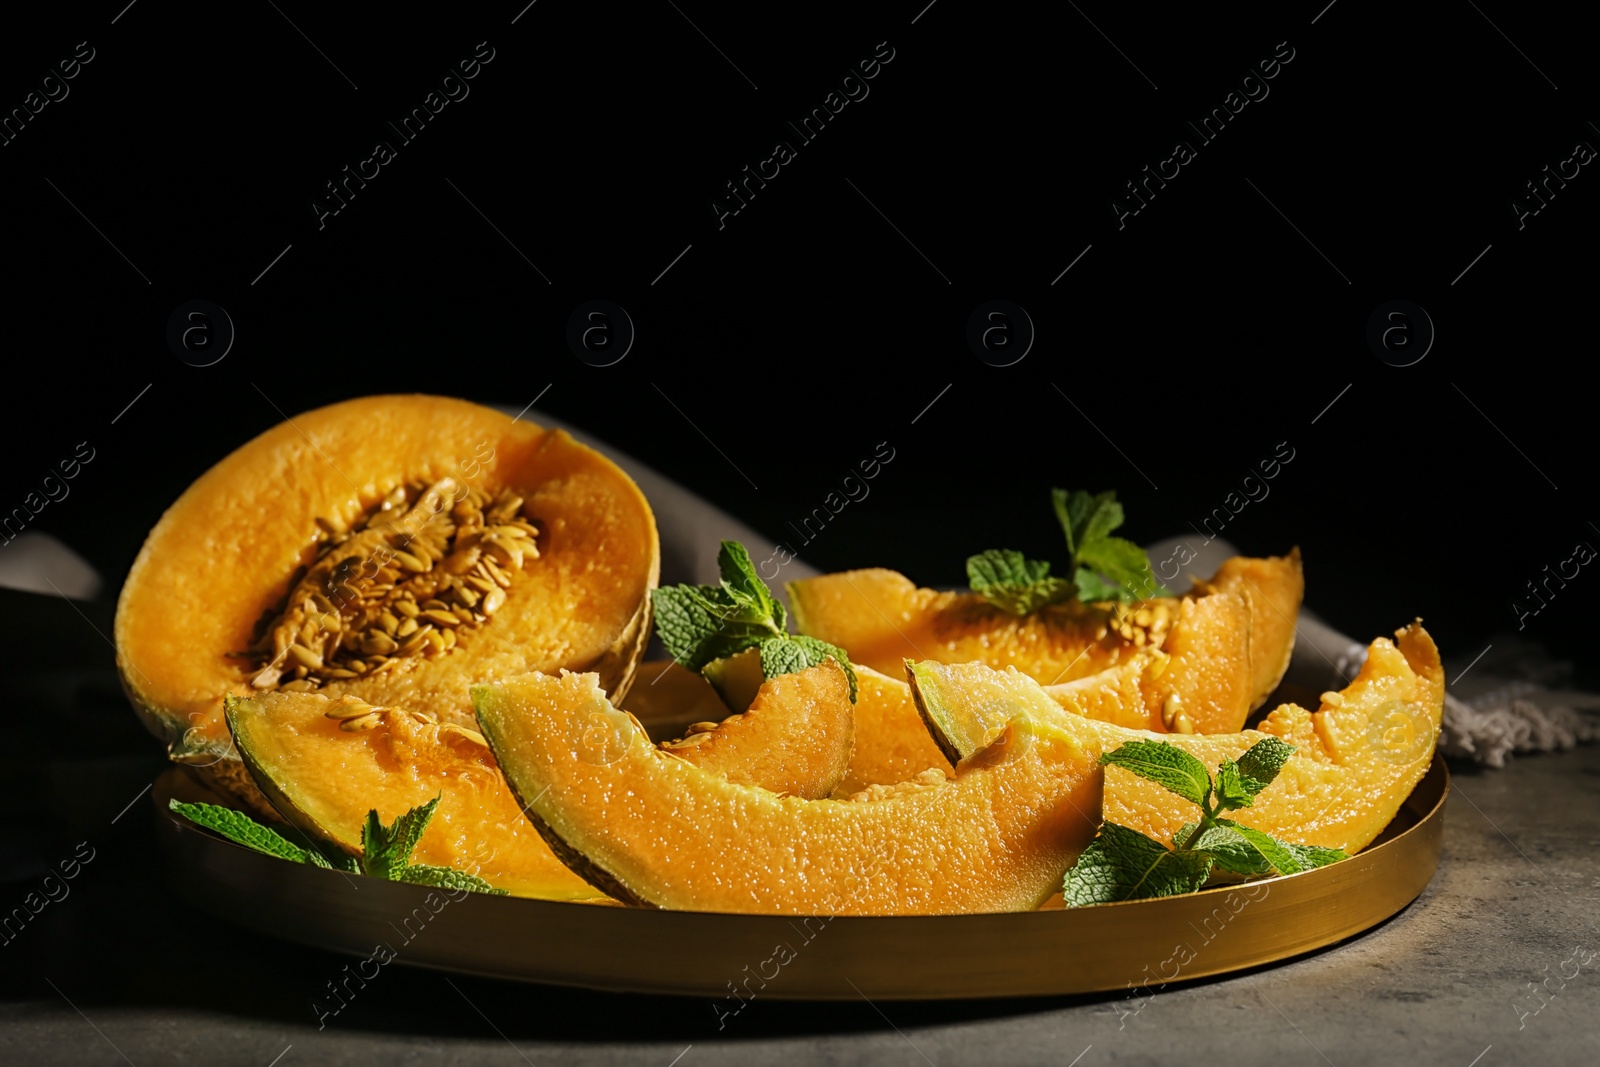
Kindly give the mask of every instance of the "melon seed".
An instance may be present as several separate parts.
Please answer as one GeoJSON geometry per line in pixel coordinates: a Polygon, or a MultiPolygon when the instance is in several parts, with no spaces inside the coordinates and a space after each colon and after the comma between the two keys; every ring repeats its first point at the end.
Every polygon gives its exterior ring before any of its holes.
{"type": "Polygon", "coordinates": [[[713,722],[704,721],[691,724],[686,731],[691,734],[708,733],[717,729],[720,724],[713,722]]]}
{"type": "Polygon", "coordinates": [[[441,735],[448,733],[460,736],[482,747],[488,748],[487,740],[477,731],[451,723],[445,723],[438,728],[441,735]]]}

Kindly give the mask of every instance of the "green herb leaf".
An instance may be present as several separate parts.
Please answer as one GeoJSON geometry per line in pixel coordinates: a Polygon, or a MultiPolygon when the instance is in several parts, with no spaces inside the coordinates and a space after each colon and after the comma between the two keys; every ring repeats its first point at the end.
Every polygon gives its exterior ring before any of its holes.
{"type": "Polygon", "coordinates": [[[752,558],[741,542],[723,541],[720,546],[718,560],[722,588],[731,596],[734,602],[746,609],[745,620],[757,624],[768,624],[780,634],[786,629],[786,613],[781,603],[775,599],[759,576],[752,558]]]}
{"type": "Polygon", "coordinates": [[[1105,537],[1082,545],[1074,560],[1075,564],[1102,576],[1118,588],[1117,599],[1132,601],[1148,598],[1159,587],[1145,551],[1132,541],[1116,537],[1105,537]]]}
{"type": "Polygon", "coordinates": [[[1293,874],[1308,869],[1298,855],[1277,839],[1266,833],[1230,820],[1217,819],[1218,828],[1229,829],[1245,842],[1280,874],[1293,874]]]}
{"type": "Polygon", "coordinates": [[[1025,615],[1041,607],[1073,598],[1077,593],[1073,583],[1061,578],[1049,576],[1050,564],[1046,561],[1029,560],[1016,550],[990,550],[967,558],[967,573],[969,586],[991,603],[1012,614],[1025,615]]]}
{"type": "Polygon", "coordinates": [[[1239,771],[1245,778],[1253,780],[1260,784],[1254,792],[1259,792],[1273,781],[1283,766],[1296,750],[1294,746],[1274,737],[1268,737],[1257,742],[1238,758],[1237,764],[1239,771]]]}
{"type": "Polygon", "coordinates": [[[1219,766],[1215,784],[1215,792],[1217,800],[1217,810],[1222,811],[1251,806],[1255,795],[1263,788],[1264,784],[1254,779],[1241,775],[1237,763],[1231,760],[1225,760],[1219,766]]]}
{"type": "Polygon", "coordinates": [[[388,827],[383,826],[376,810],[370,810],[361,833],[364,855],[363,870],[370,876],[399,881],[399,875],[409,864],[410,858],[443,794],[424,804],[413,808],[399,817],[388,827]]]}
{"type": "Polygon", "coordinates": [[[478,876],[453,868],[422,864],[407,865],[395,875],[394,880],[421,885],[438,887],[453,890],[464,890],[496,895],[508,895],[506,890],[497,888],[478,876]]]}
{"type": "Polygon", "coordinates": [[[1112,752],[1102,754],[1098,762],[1122,767],[1165,788],[1202,808],[1207,806],[1212,787],[1206,768],[1198,759],[1169,743],[1138,740],[1125,743],[1112,752]]]}
{"type": "Polygon", "coordinates": [[[1309,845],[1293,844],[1279,841],[1278,843],[1294,855],[1301,863],[1304,869],[1313,869],[1350,858],[1347,854],[1341,850],[1309,845]]]}
{"type": "Polygon", "coordinates": [[[1081,567],[1076,570],[1074,582],[1078,598],[1084,603],[1091,603],[1124,600],[1126,592],[1119,584],[1102,579],[1099,575],[1087,568],[1081,567]]]}
{"type": "MultiPolygon", "coordinates": [[[[1272,866],[1265,857],[1230,826],[1212,825],[1189,847],[1206,852],[1212,856],[1216,866],[1233,873],[1250,877],[1273,874],[1272,866]]],[[[1195,824],[1188,824],[1184,829],[1191,835],[1195,824]]],[[[1175,840],[1189,840],[1188,834],[1175,840]]]]}
{"type": "Polygon", "coordinates": [[[1192,892],[1202,888],[1209,876],[1213,860],[1207,853],[1186,850],[1174,851],[1130,828],[1107,822],[1066,875],[1063,886],[1064,900],[1070,907],[1192,892]]]}
{"type": "Polygon", "coordinates": [[[1114,490],[1093,495],[1083,490],[1070,491],[1057,488],[1052,490],[1052,505],[1066,538],[1069,551],[1076,563],[1085,545],[1104,537],[1123,524],[1123,509],[1116,501],[1114,490]]]}
{"type": "Polygon", "coordinates": [[[313,849],[302,848],[241,812],[221,806],[204,803],[189,803],[171,799],[168,807],[202,827],[213,831],[233,842],[281,859],[327,867],[331,866],[326,859],[313,849]]]}
{"type": "Polygon", "coordinates": [[[652,591],[656,630],[670,655],[682,665],[698,671],[714,660],[728,657],[753,647],[759,647],[763,674],[769,678],[815,666],[832,656],[847,674],[852,702],[856,700],[858,680],[845,650],[814,638],[786,633],[787,613],[762,581],[746,548],[736,541],[722,541],[718,559],[721,582],[715,586],[680,585],[652,591]]]}

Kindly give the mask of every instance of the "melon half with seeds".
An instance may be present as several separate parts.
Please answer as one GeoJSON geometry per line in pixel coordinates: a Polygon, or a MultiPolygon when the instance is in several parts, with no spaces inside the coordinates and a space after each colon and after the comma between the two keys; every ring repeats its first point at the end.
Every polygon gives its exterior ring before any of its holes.
{"type": "Polygon", "coordinates": [[[430,714],[443,722],[472,727],[471,683],[528,671],[585,670],[618,699],[627,690],[649,634],[650,590],[658,583],[659,547],[653,514],[636,484],[610,460],[569,437],[461,400],[415,395],[363,397],[298,415],[245,444],[199,478],[162,516],[132,566],[119,600],[114,633],[120,677],[138,713],[176,760],[198,767],[212,783],[260,808],[260,799],[234,752],[223,716],[224,697],[313,692],[430,714]]]}

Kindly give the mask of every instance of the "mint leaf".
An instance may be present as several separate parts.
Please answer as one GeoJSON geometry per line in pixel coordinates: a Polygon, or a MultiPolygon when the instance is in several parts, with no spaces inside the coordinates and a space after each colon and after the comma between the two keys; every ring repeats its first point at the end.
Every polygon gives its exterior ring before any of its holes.
{"type": "Polygon", "coordinates": [[[1073,583],[1061,578],[1049,576],[1050,564],[1046,561],[1029,560],[1016,550],[988,550],[967,559],[967,575],[970,588],[991,603],[1012,614],[1023,615],[1049,604],[1071,599],[1076,593],[1073,583]]]}
{"type": "Polygon", "coordinates": [[[858,691],[858,680],[847,654],[839,647],[806,635],[786,635],[763,640],[759,646],[763,676],[771,678],[817,666],[831,657],[841,666],[847,676],[851,703],[856,702],[858,691]]]}
{"type": "Polygon", "coordinates": [[[1296,750],[1294,746],[1274,737],[1267,737],[1251,746],[1237,761],[1238,769],[1243,776],[1259,783],[1258,792],[1273,781],[1283,766],[1296,750]]]}
{"type": "Polygon", "coordinates": [[[803,670],[814,664],[810,661],[805,647],[786,637],[773,637],[761,642],[759,647],[762,671],[765,677],[770,678],[803,670]]]}
{"type": "Polygon", "coordinates": [[[202,827],[213,831],[233,842],[281,859],[327,867],[332,866],[320,853],[296,845],[272,829],[257,822],[249,816],[230,808],[204,803],[189,803],[171,799],[168,807],[202,827]]]}
{"type": "Polygon", "coordinates": [[[414,850],[441,799],[441,794],[426,803],[413,808],[399,817],[387,828],[382,825],[376,810],[369,811],[362,835],[365,872],[374,877],[398,880],[398,873],[407,867],[414,850]]]}
{"type": "Polygon", "coordinates": [[[1099,575],[1118,586],[1117,599],[1135,601],[1148,597],[1159,585],[1151,568],[1147,554],[1135,543],[1119,537],[1105,537],[1083,544],[1073,562],[1099,575]]]}
{"type": "MultiPolygon", "coordinates": [[[[1252,877],[1271,874],[1273,870],[1272,866],[1264,856],[1230,826],[1212,825],[1195,840],[1190,843],[1190,847],[1207,852],[1213,859],[1217,866],[1233,873],[1252,877]]],[[[1184,828],[1192,833],[1193,823],[1184,828]]]]}
{"type": "Polygon", "coordinates": [[[673,660],[696,671],[712,660],[724,658],[760,643],[766,637],[784,634],[787,624],[786,612],[761,581],[747,550],[737,542],[723,541],[717,558],[722,579],[720,585],[680,585],[652,590],[655,629],[673,660]]]}
{"type": "Polygon", "coordinates": [[[1070,907],[1192,892],[1202,887],[1209,876],[1212,863],[1209,854],[1184,850],[1171,850],[1135,830],[1107,821],[1066,875],[1063,884],[1063,899],[1070,907]]]}
{"type": "Polygon", "coordinates": [[[1299,856],[1278,840],[1265,832],[1225,819],[1217,819],[1218,828],[1230,829],[1275,870],[1281,874],[1293,874],[1308,869],[1299,856]]]}
{"type": "Polygon", "coordinates": [[[718,561],[722,589],[728,593],[735,603],[746,609],[745,620],[760,624],[768,621],[777,632],[786,630],[786,614],[782,604],[772,597],[765,583],[760,579],[752,558],[741,542],[723,541],[719,550],[718,561]]]}
{"type": "Polygon", "coordinates": [[[1101,755],[1099,763],[1122,767],[1165,788],[1204,809],[1207,805],[1212,789],[1211,781],[1204,765],[1192,755],[1166,742],[1137,740],[1125,743],[1115,750],[1101,755]]]}
{"type": "Polygon", "coordinates": [[[1294,855],[1301,863],[1304,869],[1313,869],[1349,858],[1348,854],[1341,850],[1310,845],[1293,844],[1279,841],[1280,845],[1294,855]]]}
{"type": "Polygon", "coordinates": [[[1264,787],[1263,783],[1241,774],[1237,764],[1231,760],[1225,760],[1219,766],[1215,786],[1218,810],[1229,810],[1251,806],[1255,795],[1264,787]]]}
{"type": "Polygon", "coordinates": [[[737,541],[721,541],[718,559],[721,584],[700,586],[680,585],[652,591],[655,629],[673,660],[697,672],[714,660],[726,658],[753,647],[759,647],[763,674],[767,678],[802,670],[834,657],[848,677],[852,702],[856,701],[858,680],[845,650],[814,638],[787,634],[787,613],[762,581],[747,550],[737,541]]]}
{"type": "Polygon", "coordinates": [[[1080,567],[1076,572],[1074,581],[1080,601],[1090,603],[1121,600],[1125,598],[1125,590],[1115,582],[1108,582],[1089,569],[1080,567]]]}
{"type": "Polygon", "coordinates": [[[422,864],[407,866],[396,874],[393,880],[421,885],[486,893],[492,895],[509,895],[506,890],[497,888],[478,876],[453,868],[422,864]]]}

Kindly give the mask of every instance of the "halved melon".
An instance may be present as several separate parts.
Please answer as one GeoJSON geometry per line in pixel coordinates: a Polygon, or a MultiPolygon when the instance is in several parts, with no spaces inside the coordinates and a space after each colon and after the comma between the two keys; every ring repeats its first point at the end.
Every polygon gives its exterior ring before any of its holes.
{"type": "Polygon", "coordinates": [[[361,855],[361,829],[369,809],[376,809],[384,823],[441,795],[438,807],[413,856],[413,861],[468,870],[515,895],[568,900],[603,899],[603,895],[561,863],[527,821],[478,731],[438,720],[424,713],[375,708],[347,695],[334,701],[320,694],[270,692],[228,701],[226,717],[244,764],[278,811],[305,836],[351,855],[361,855]]]}
{"type": "Polygon", "coordinates": [[[1091,754],[1065,734],[1043,737],[993,766],[966,766],[950,781],[942,773],[870,791],[853,800],[809,800],[731,783],[653,746],[625,713],[612,709],[593,674],[529,675],[473,690],[480,723],[524,809],[557,854],[598,887],[625,902],[668,908],[798,914],[926,914],[1021,910],[1037,907],[1058,889],[1062,875],[1096,832],[1102,775],[1091,754]],[[608,761],[588,760],[572,742],[599,715],[609,722],[608,761]]]}
{"type": "Polygon", "coordinates": [[[465,401],[425,396],[376,396],[344,402],[296,416],[242,446],[203,475],[171,506],[149,535],[121,591],[115,626],[119,673],[136,710],[177,760],[205,767],[213,782],[255,800],[230,745],[221,707],[225,695],[308,689],[436,714],[443,722],[473,723],[468,685],[485,677],[573,668],[595,671],[609,692],[625,693],[649,633],[649,591],[658,582],[659,550],[651,508],[632,480],[609,460],[571,438],[465,401]]]}
{"type": "Polygon", "coordinates": [[[1152,646],[1171,652],[1189,647],[1195,664],[1150,687],[1151,729],[1180,729],[1176,711],[1163,716],[1167,696],[1176,694],[1190,726],[1203,733],[1240,728],[1249,712],[1276,683],[1288,661],[1303,582],[1298,551],[1285,558],[1235,561],[1218,572],[1223,584],[1194,597],[1153,599],[1134,604],[1065,602],[1017,618],[973,594],[920,589],[899,573],[882,569],[850,571],[790,582],[788,589],[799,631],[843,647],[853,660],[895,677],[905,659],[1012,666],[1047,686],[1096,674],[1152,646]]]}
{"type": "Polygon", "coordinates": [[[854,706],[850,699],[848,678],[832,658],[819,665],[763,681],[746,710],[717,721],[693,723],[680,738],[662,743],[663,750],[734,783],[762,787],[778,793],[807,798],[825,797],[832,793],[848,769],[854,744],[854,706]]]}
{"type": "MultiPolygon", "coordinates": [[[[1222,760],[1236,758],[1263,736],[1276,736],[1296,746],[1296,753],[1252,805],[1229,816],[1286,840],[1355,852],[1370,843],[1391,820],[1431,763],[1443,708],[1443,673],[1435,643],[1418,622],[1397,631],[1396,642],[1376,639],[1358,676],[1341,692],[1326,692],[1316,713],[1288,703],[1268,714],[1259,729],[1211,735],[1162,735],[1119,727],[1067,712],[1033,680],[1012,668],[1001,672],[979,664],[949,665],[925,661],[910,668],[912,695],[944,747],[970,761],[980,758],[997,739],[1012,733],[1021,712],[1041,737],[1065,733],[1096,756],[1133,739],[1164,740],[1199,758],[1212,772],[1222,760]]],[[[1104,818],[1164,840],[1197,816],[1197,808],[1159,787],[1120,768],[1107,768],[1104,818]]]]}

